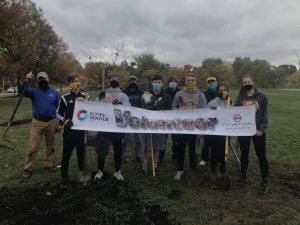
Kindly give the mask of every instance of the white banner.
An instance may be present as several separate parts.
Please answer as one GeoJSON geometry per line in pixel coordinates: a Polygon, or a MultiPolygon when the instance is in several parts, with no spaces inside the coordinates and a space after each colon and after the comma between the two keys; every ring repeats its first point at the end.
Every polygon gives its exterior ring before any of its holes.
{"type": "Polygon", "coordinates": [[[115,105],[93,101],[76,101],[73,116],[73,121],[74,125],[71,129],[97,131],[128,133],[156,133],[199,134],[237,136],[251,136],[256,133],[255,110],[255,106],[245,106],[228,108],[206,109],[184,110],[176,110],[154,111],[120,105],[115,105]]]}

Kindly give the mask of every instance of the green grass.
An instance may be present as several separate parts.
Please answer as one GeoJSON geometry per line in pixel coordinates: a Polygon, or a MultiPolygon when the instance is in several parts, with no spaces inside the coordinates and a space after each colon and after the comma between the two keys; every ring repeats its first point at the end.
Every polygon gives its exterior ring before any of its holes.
{"type": "MultiPolygon", "coordinates": [[[[188,173],[188,162],[185,163],[186,174],[183,180],[179,182],[172,181],[176,171],[176,164],[170,160],[170,143],[168,143],[167,154],[160,170],[160,174],[155,180],[151,177],[145,178],[141,172],[140,165],[133,160],[134,156],[132,146],[127,150],[129,162],[122,164],[122,170],[127,183],[137,191],[138,197],[141,201],[160,205],[162,209],[168,212],[171,218],[185,225],[198,224],[294,224],[300,224],[300,141],[299,137],[300,125],[299,117],[300,113],[300,92],[292,92],[266,88],[265,93],[269,97],[270,111],[270,122],[267,134],[267,153],[270,165],[270,181],[271,185],[269,193],[264,196],[257,195],[257,190],[260,180],[259,165],[253,148],[250,153],[249,174],[249,184],[244,187],[239,186],[234,182],[238,179],[239,171],[236,162],[231,153],[227,166],[228,172],[232,179],[232,189],[227,193],[211,185],[204,179],[209,172],[209,167],[199,168],[196,174],[188,173]],[[170,193],[176,193],[174,199],[170,198],[170,193]],[[191,184],[190,186],[187,181],[187,177],[191,184]]],[[[29,136],[30,124],[12,126],[7,137],[18,145],[15,151],[0,149],[0,186],[10,188],[19,187],[23,189],[43,184],[60,182],[60,173],[49,174],[42,170],[43,145],[37,157],[33,178],[25,183],[21,178],[23,166],[27,149],[27,143],[29,136]]],[[[0,123],[7,121],[17,100],[16,98],[0,97],[0,123]]],[[[25,99],[16,115],[16,120],[31,118],[31,105],[29,99],[25,99]]],[[[93,172],[96,167],[96,162],[94,150],[90,145],[87,156],[88,170],[93,172]]],[[[75,181],[77,170],[75,153],[72,154],[70,169],[70,174],[75,181]]],[[[57,164],[61,158],[62,139],[61,134],[57,134],[57,164]]],[[[112,153],[110,152],[105,169],[111,173],[113,172],[112,153]]],[[[91,131],[88,136],[92,137],[96,134],[91,131]]],[[[4,131],[4,127],[1,127],[1,135],[4,131]]],[[[196,151],[200,156],[200,147],[196,151]]],[[[90,93],[93,97],[98,93],[90,93]]]]}

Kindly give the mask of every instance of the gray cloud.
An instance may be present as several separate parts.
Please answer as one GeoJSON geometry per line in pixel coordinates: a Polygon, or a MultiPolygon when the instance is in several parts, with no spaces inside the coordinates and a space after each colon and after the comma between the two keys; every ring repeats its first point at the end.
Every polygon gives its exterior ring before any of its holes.
{"type": "Polygon", "coordinates": [[[213,0],[209,1],[201,0],[142,0],[138,1],[130,0],[88,0],[84,1],[76,0],[33,0],[43,10],[46,18],[56,31],[69,45],[71,50],[83,64],[88,61],[88,56],[92,56],[96,60],[109,60],[116,44],[124,41],[126,47],[124,53],[120,55],[119,60],[132,60],[132,55],[147,51],[152,52],[159,60],[175,66],[181,66],[187,63],[197,66],[201,65],[202,60],[208,57],[219,57],[227,61],[232,61],[236,56],[266,59],[275,65],[284,64],[297,64],[297,58],[293,53],[294,49],[300,49],[299,39],[300,35],[300,0],[283,1],[277,0],[225,0],[213,0]]]}

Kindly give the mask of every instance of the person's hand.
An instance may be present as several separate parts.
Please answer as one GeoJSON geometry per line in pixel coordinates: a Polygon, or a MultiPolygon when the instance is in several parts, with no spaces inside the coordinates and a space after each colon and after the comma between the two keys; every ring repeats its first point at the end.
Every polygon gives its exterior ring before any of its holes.
{"type": "Polygon", "coordinates": [[[74,125],[72,121],[73,120],[68,119],[68,121],[67,119],[64,125],[66,128],[70,128],[74,125]]]}
{"type": "Polygon", "coordinates": [[[224,91],[222,92],[223,94],[223,98],[224,100],[228,98],[229,96],[229,95],[228,91],[224,91]]]}
{"type": "Polygon", "coordinates": [[[63,129],[63,125],[57,124],[55,128],[55,133],[61,133],[59,132],[63,129]]]}
{"type": "Polygon", "coordinates": [[[34,78],[34,74],[33,76],[32,72],[28,72],[30,73],[26,74],[26,78],[30,80],[32,80],[34,78]]]}
{"type": "Polygon", "coordinates": [[[256,136],[262,136],[263,134],[264,133],[260,131],[256,131],[256,136]]]}
{"type": "Polygon", "coordinates": [[[116,99],[112,101],[112,104],[115,105],[119,104],[122,105],[123,104],[122,101],[118,100],[120,99],[116,99]]]}
{"type": "Polygon", "coordinates": [[[81,101],[85,100],[85,98],[81,97],[77,97],[76,100],[81,101]]]}

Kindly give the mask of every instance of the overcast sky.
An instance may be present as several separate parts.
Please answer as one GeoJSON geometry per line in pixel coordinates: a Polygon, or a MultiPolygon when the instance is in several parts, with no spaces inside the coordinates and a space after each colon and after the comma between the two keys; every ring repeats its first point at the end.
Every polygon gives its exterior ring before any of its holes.
{"type": "Polygon", "coordinates": [[[153,53],[158,60],[176,66],[181,66],[185,64],[191,64],[195,66],[200,66],[203,59],[213,57],[219,57],[226,61],[233,61],[236,56],[266,59],[274,65],[291,64],[297,65],[298,61],[294,51],[298,49],[300,54],[300,0],[169,0],[33,0],[43,11],[45,17],[60,37],[69,44],[70,49],[82,63],[88,62],[91,55],[93,61],[110,61],[116,45],[124,43],[125,47],[118,58],[119,62],[124,59],[131,61],[132,56],[146,51],[153,53]]]}

